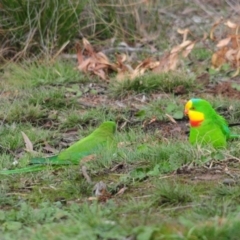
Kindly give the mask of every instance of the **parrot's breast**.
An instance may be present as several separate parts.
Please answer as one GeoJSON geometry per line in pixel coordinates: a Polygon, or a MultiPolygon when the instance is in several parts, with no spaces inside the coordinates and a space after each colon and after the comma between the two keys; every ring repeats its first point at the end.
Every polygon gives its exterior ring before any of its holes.
{"type": "Polygon", "coordinates": [[[196,111],[190,110],[188,114],[189,118],[189,120],[191,127],[199,127],[204,120],[204,114],[200,112],[196,111]]]}
{"type": "Polygon", "coordinates": [[[190,123],[191,127],[199,127],[203,121],[204,120],[197,120],[199,121],[195,120],[196,121],[190,120],[190,123]]]}

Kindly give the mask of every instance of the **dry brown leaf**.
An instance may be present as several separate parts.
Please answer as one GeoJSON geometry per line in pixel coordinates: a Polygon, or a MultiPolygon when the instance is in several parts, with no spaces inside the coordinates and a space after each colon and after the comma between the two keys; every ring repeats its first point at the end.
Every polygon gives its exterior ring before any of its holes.
{"type": "Polygon", "coordinates": [[[123,81],[130,78],[130,76],[129,72],[125,71],[118,71],[117,75],[116,76],[116,80],[119,81],[123,81]]]}
{"type": "Polygon", "coordinates": [[[211,58],[211,63],[213,68],[217,68],[218,66],[222,64],[223,63],[218,64],[218,54],[217,53],[213,53],[212,57],[211,58]]]}
{"type": "Polygon", "coordinates": [[[181,15],[187,15],[192,14],[195,10],[196,12],[196,9],[191,7],[186,7],[181,13],[181,15]]]}
{"type": "MultiPolygon", "coordinates": [[[[182,51],[184,51],[182,50],[192,44],[192,41],[188,40],[185,41],[181,43],[181,44],[174,47],[172,49],[170,52],[172,54],[177,54],[181,52],[182,51]]],[[[194,48],[194,45],[193,46],[194,48]]]]}
{"type": "Polygon", "coordinates": [[[182,29],[178,28],[177,31],[178,33],[182,35],[188,33],[189,31],[189,29],[182,29]]]}
{"type": "Polygon", "coordinates": [[[180,45],[173,47],[170,53],[165,54],[162,58],[158,61],[148,58],[142,61],[133,69],[130,64],[126,64],[128,57],[126,54],[116,55],[116,63],[111,63],[105,54],[101,52],[96,53],[91,45],[86,38],[83,39],[83,44],[84,48],[82,52],[79,45],[77,49],[78,61],[78,69],[86,73],[90,73],[99,76],[102,80],[107,80],[109,71],[113,71],[117,72],[116,78],[118,82],[127,79],[134,79],[139,76],[143,75],[146,71],[151,70],[154,72],[167,72],[171,70],[175,70],[177,67],[179,59],[179,55],[181,52],[183,57],[187,57],[194,47],[195,42],[186,39],[190,29],[178,29],[178,32],[183,35],[183,41],[180,45]]]}
{"type": "Polygon", "coordinates": [[[191,52],[193,49],[195,45],[196,41],[195,41],[190,44],[183,50],[182,55],[182,56],[186,58],[191,52]]]}
{"type": "Polygon", "coordinates": [[[58,150],[52,147],[47,143],[45,143],[45,146],[43,148],[44,150],[50,153],[56,154],[58,151],[58,150]]]}
{"type": "Polygon", "coordinates": [[[152,71],[158,73],[167,72],[171,70],[175,70],[177,68],[178,60],[179,60],[178,53],[174,52],[176,53],[169,53],[163,56],[163,57],[159,62],[158,66],[157,66],[151,70],[154,70],[152,71]]]}
{"type": "Polygon", "coordinates": [[[102,69],[98,69],[98,70],[93,69],[93,73],[95,73],[95,75],[99,76],[101,79],[106,80],[108,79],[105,73],[102,69]]]}
{"type": "Polygon", "coordinates": [[[137,77],[141,76],[140,70],[136,69],[135,69],[130,73],[129,74],[129,78],[132,80],[136,78],[137,77]]]}
{"type": "Polygon", "coordinates": [[[185,42],[187,38],[188,32],[189,34],[189,29],[187,28],[185,29],[178,29],[177,32],[182,35],[183,35],[183,41],[181,42],[185,42]]]}
{"type": "Polygon", "coordinates": [[[136,78],[137,77],[142,76],[147,69],[145,68],[141,68],[139,69],[134,69],[132,73],[130,75],[130,79],[132,80],[136,78]]]}
{"type": "Polygon", "coordinates": [[[130,67],[132,66],[126,65],[124,65],[124,67],[122,69],[120,68],[117,69],[117,73],[116,77],[117,81],[123,81],[121,80],[131,79],[131,75],[134,70],[130,67]]]}
{"type": "Polygon", "coordinates": [[[141,62],[136,68],[137,69],[144,69],[144,71],[151,69],[151,70],[159,65],[159,61],[157,61],[151,58],[147,58],[141,62]]]}
{"type": "Polygon", "coordinates": [[[116,58],[116,63],[117,61],[116,65],[118,70],[122,71],[126,71],[130,70],[128,68],[124,63],[127,59],[127,55],[125,54],[120,54],[122,55],[117,55],[116,58]]]}
{"type": "Polygon", "coordinates": [[[90,56],[94,54],[95,53],[93,47],[92,46],[86,38],[83,38],[83,41],[82,39],[84,47],[89,54],[90,56]]]}
{"type": "Polygon", "coordinates": [[[79,65],[78,64],[78,68],[81,72],[82,71],[86,73],[88,72],[88,67],[91,63],[91,58],[89,58],[85,60],[79,65]]]}
{"type": "Polygon", "coordinates": [[[129,146],[131,146],[132,143],[130,142],[120,142],[117,144],[117,148],[121,148],[129,146]]]}
{"type": "Polygon", "coordinates": [[[102,59],[102,61],[103,61],[107,64],[109,64],[109,60],[107,56],[102,52],[98,52],[96,55],[96,57],[102,59]]]}
{"type": "Polygon", "coordinates": [[[28,137],[25,133],[21,131],[21,133],[23,137],[25,144],[25,150],[28,152],[34,152],[33,148],[33,144],[32,143],[28,137]]]}
{"type": "Polygon", "coordinates": [[[88,201],[97,201],[98,199],[98,197],[90,197],[89,196],[88,201]]]}
{"type": "Polygon", "coordinates": [[[128,58],[129,57],[125,54],[121,54],[116,56],[116,63],[113,68],[114,71],[116,68],[117,73],[116,78],[117,81],[122,81],[127,79],[131,79],[132,78],[131,76],[134,70],[129,64],[125,64],[124,62],[126,62],[128,58]]]}
{"type": "MultiPolygon", "coordinates": [[[[236,60],[239,61],[240,59],[240,48],[239,48],[236,54],[236,60]]],[[[239,65],[238,64],[238,66],[239,66],[239,65]]]]}
{"type": "Polygon", "coordinates": [[[226,37],[228,38],[225,38],[219,41],[217,45],[215,45],[219,48],[221,48],[227,46],[230,42],[232,38],[230,37],[226,37]]]}
{"type": "Polygon", "coordinates": [[[127,55],[123,53],[124,54],[117,55],[117,61],[121,62],[122,63],[127,61],[128,57],[127,55]]]}
{"type": "Polygon", "coordinates": [[[212,67],[217,68],[221,67],[225,62],[226,64],[226,58],[225,56],[228,50],[228,48],[226,47],[224,47],[220,49],[212,55],[212,60],[211,58],[212,66],[212,67]]]}
{"type": "Polygon", "coordinates": [[[149,59],[151,58],[146,58],[148,59],[143,60],[141,63],[136,66],[135,70],[138,69],[146,68],[149,64],[151,60],[149,59]]]}
{"type": "Polygon", "coordinates": [[[117,74],[116,78],[119,82],[120,81],[127,79],[133,79],[137,77],[142,75],[148,68],[149,70],[149,62],[147,59],[143,61],[134,69],[128,64],[124,64],[123,61],[124,63],[127,59],[126,55],[124,54],[122,55],[118,55],[117,58],[117,65],[116,65],[118,73],[117,74]]]}
{"type": "Polygon", "coordinates": [[[133,79],[144,74],[145,72],[146,71],[150,69],[151,66],[152,68],[152,63],[151,65],[152,59],[150,58],[148,58],[144,60],[138,65],[137,66],[132,72],[131,70],[130,77],[132,79],[133,79]]]}
{"type": "Polygon", "coordinates": [[[84,163],[96,160],[96,154],[92,154],[87,156],[86,156],[82,158],[81,159],[80,164],[84,164],[84,163]]]}
{"type": "Polygon", "coordinates": [[[100,52],[99,52],[94,56],[95,58],[97,63],[105,64],[106,66],[107,67],[111,65],[107,57],[104,53],[100,52]]]}
{"type": "Polygon", "coordinates": [[[235,55],[236,57],[237,50],[233,49],[229,49],[226,53],[225,56],[226,60],[230,62],[232,62],[236,59],[235,55]]]}
{"type": "Polygon", "coordinates": [[[151,70],[155,68],[159,65],[160,62],[158,61],[152,61],[149,65],[149,69],[151,69],[151,70]]]}
{"type": "Polygon", "coordinates": [[[155,116],[153,117],[152,118],[149,122],[148,125],[149,125],[157,120],[157,118],[155,116]]]}
{"type": "Polygon", "coordinates": [[[103,63],[97,62],[96,62],[95,66],[93,70],[95,71],[102,70],[106,70],[107,71],[109,67],[110,66],[103,63]]]}
{"type": "Polygon", "coordinates": [[[240,67],[238,67],[236,71],[232,76],[233,77],[235,77],[239,75],[240,71],[240,67]]]}
{"type": "Polygon", "coordinates": [[[126,187],[124,187],[120,189],[115,195],[116,196],[122,195],[128,188],[126,187]]]}
{"type": "Polygon", "coordinates": [[[169,60],[169,65],[168,63],[169,67],[168,69],[165,69],[165,71],[174,70],[177,68],[178,62],[179,59],[178,54],[171,54],[169,60]]]}
{"type": "Polygon", "coordinates": [[[206,32],[204,32],[203,37],[201,40],[201,41],[205,41],[208,37],[208,33],[206,32]]]}
{"type": "Polygon", "coordinates": [[[179,45],[177,46],[175,46],[171,49],[170,54],[178,54],[182,49],[183,48],[179,45]]]}
{"type": "Polygon", "coordinates": [[[214,23],[210,31],[210,39],[214,41],[216,39],[214,35],[214,31],[219,24],[224,20],[222,18],[220,19],[216,22],[214,23]]]}
{"type": "MultiPolygon", "coordinates": [[[[217,68],[221,67],[224,63],[228,63],[234,68],[238,68],[240,63],[239,61],[240,59],[240,36],[238,32],[239,25],[234,23],[229,20],[223,24],[232,29],[231,32],[235,32],[233,34],[229,34],[224,38],[219,41],[218,42],[216,46],[220,49],[212,55],[212,66],[216,68],[217,68]]],[[[234,73],[234,76],[238,75],[240,70],[236,69],[238,70],[234,73]]]]}
{"type": "Polygon", "coordinates": [[[187,40],[183,42],[179,45],[181,49],[185,48],[191,44],[192,44],[192,41],[188,40],[187,40]]]}
{"type": "Polygon", "coordinates": [[[229,20],[225,23],[224,24],[230,28],[235,29],[239,26],[238,25],[234,23],[229,20]]]}
{"type": "Polygon", "coordinates": [[[239,49],[240,45],[239,44],[240,36],[238,35],[231,35],[231,39],[232,37],[231,42],[231,47],[234,49],[239,49]]]}
{"type": "Polygon", "coordinates": [[[104,53],[100,52],[96,53],[93,48],[92,46],[86,38],[83,38],[83,41],[84,51],[81,51],[80,47],[78,45],[77,47],[78,67],[79,70],[84,72],[85,73],[89,73],[94,74],[98,76],[103,80],[107,80],[108,76],[107,75],[108,70],[112,69],[116,71],[117,69],[115,64],[111,64],[107,57],[104,53]],[[84,56],[82,52],[84,52],[86,56],[84,56]]]}

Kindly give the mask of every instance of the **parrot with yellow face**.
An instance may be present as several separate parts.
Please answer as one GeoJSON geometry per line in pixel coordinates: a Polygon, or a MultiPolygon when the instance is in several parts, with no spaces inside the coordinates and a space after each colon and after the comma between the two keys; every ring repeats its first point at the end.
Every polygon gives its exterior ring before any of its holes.
{"type": "Polygon", "coordinates": [[[216,148],[222,148],[226,147],[227,140],[235,138],[240,138],[240,135],[231,134],[227,121],[215,111],[209,102],[203,99],[197,98],[192,98],[186,103],[184,111],[185,115],[189,116],[190,130],[189,141],[193,144],[202,144],[207,145],[207,144],[211,145],[216,148]]]}

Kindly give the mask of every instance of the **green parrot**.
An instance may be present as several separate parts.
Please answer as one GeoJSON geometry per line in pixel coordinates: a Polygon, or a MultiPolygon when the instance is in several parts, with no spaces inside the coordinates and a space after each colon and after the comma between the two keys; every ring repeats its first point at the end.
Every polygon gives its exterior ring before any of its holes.
{"type": "Polygon", "coordinates": [[[30,165],[26,167],[17,169],[9,170],[4,170],[0,171],[0,174],[7,174],[22,173],[39,171],[45,168],[47,164],[50,165],[62,165],[79,164],[80,160],[84,157],[96,153],[100,149],[104,147],[106,148],[110,146],[110,145],[114,143],[113,137],[116,130],[116,123],[112,121],[107,121],[102,123],[99,127],[86,137],[78,141],[68,148],[62,151],[57,155],[45,158],[35,158],[31,159],[29,163],[30,165]]]}
{"type": "Polygon", "coordinates": [[[226,147],[227,140],[235,138],[240,138],[240,135],[235,135],[231,134],[227,121],[215,111],[209,102],[203,99],[193,98],[186,103],[184,113],[189,116],[190,128],[190,132],[189,139],[190,143],[195,144],[207,144],[211,145],[216,148],[222,148],[226,147]]]}

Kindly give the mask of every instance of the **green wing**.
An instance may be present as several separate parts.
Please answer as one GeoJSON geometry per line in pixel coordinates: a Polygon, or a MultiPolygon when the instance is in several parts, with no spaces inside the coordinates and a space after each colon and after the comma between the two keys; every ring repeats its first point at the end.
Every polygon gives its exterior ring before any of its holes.
{"type": "Polygon", "coordinates": [[[221,126],[213,122],[205,120],[199,127],[191,127],[190,131],[190,135],[189,137],[190,143],[194,144],[207,145],[209,144],[216,148],[226,147],[226,141],[227,137],[225,133],[222,130],[221,126]]]}
{"type": "Polygon", "coordinates": [[[113,142],[113,137],[116,129],[116,125],[115,122],[108,121],[103,123],[96,130],[86,137],[70,146],[70,147],[62,151],[59,155],[48,158],[36,159],[32,159],[29,164],[78,164],[81,159],[86,156],[92,154],[96,152],[101,148],[103,147],[107,147],[109,144],[113,142]]]}
{"type": "Polygon", "coordinates": [[[210,144],[214,147],[217,148],[226,147],[227,143],[227,140],[240,138],[240,135],[237,135],[231,134],[230,130],[224,118],[223,118],[219,115],[211,119],[208,119],[204,120],[200,127],[191,127],[190,131],[190,135],[189,139],[191,143],[196,144],[194,143],[203,144],[210,144]]]}
{"type": "Polygon", "coordinates": [[[104,122],[102,125],[91,134],[85,138],[77,142],[71,146],[67,149],[61,152],[58,156],[58,160],[61,161],[70,161],[78,164],[80,159],[84,157],[85,156],[92,154],[96,152],[103,147],[109,147],[109,143],[110,145],[113,141],[113,138],[116,127],[116,124],[112,122],[104,122]]]}
{"type": "Polygon", "coordinates": [[[98,128],[89,135],[81,140],[75,143],[71,146],[63,151],[58,155],[46,158],[35,158],[31,159],[29,163],[33,165],[33,164],[37,164],[37,166],[30,166],[23,168],[19,169],[9,170],[0,171],[0,174],[5,174],[31,172],[42,170],[46,167],[42,165],[60,165],[79,164],[80,160],[84,157],[96,153],[99,149],[104,148],[110,147],[114,142],[114,134],[116,130],[116,123],[111,121],[106,121],[101,124],[98,128]]]}

